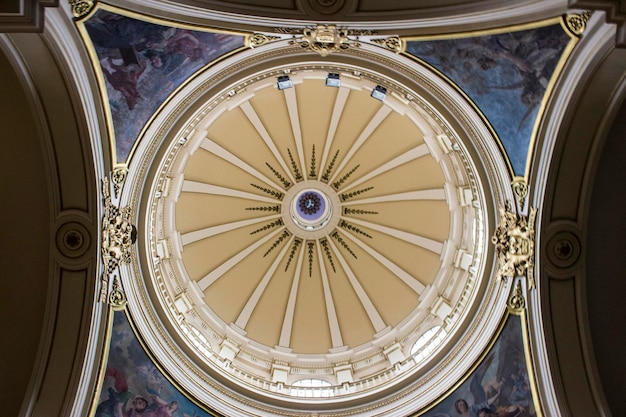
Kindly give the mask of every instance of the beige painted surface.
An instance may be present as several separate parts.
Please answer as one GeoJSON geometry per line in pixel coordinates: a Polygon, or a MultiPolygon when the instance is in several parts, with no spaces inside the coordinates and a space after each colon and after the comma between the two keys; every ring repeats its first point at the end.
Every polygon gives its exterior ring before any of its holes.
{"type": "MultiPolygon", "coordinates": [[[[385,326],[396,326],[416,309],[420,293],[405,282],[419,281],[417,288],[433,283],[441,264],[438,254],[409,242],[397,233],[430,239],[440,246],[450,233],[450,214],[443,196],[444,177],[441,168],[424,146],[423,133],[411,120],[387,108],[379,101],[371,98],[369,89],[350,90],[344,106],[334,106],[341,90],[324,86],[324,79],[306,78],[292,90],[278,91],[273,84],[256,91],[242,106],[223,113],[208,128],[207,137],[239,160],[242,166],[226,160],[224,151],[199,148],[189,159],[184,170],[185,180],[221,187],[226,190],[214,194],[186,191],[181,193],[176,208],[176,226],[182,235],[208,228],[224,228],[208,237],[183,246],[183,261],[191,279],[201,283],[204,277],[232,260],[232,266],[216,277],[204,291],[204,301],[226,324],[238,321],[251,339],[270,347],[279,344],[284,325],[291,333],[289,347],[298,353],[320,354],[342,345],[357,347],[374,339],[377,315],[385,326]],[[356,193],[334,208],[350,226],[339,224],[315,235],[291,225],[288,239],[278,240],[285,226],[259,230],[280,217],[285,225],[289,223],[291,197],[267,164],[287,178],[286,166],[295,177],[287,149],[303,175],[309,174],[314,144],[317,177],[327,168],[335,152],[339,150],[329,186],[359,165],[339,186],[339,192],[326,187],[329,197],[341,200],[344,193],[356,193]],[[321,251],[328,281],[328,293],[324,293],[317,248],[322,237],[330,240],[329,255],[321,251]],[[394,199],[393,195],[433,189],[439,192],[438,200],[425,200],[420,197],[394,199]],[[297,252],[285,272],[294,234],[305,241],[301,248],[305,253],[299,266],[297,252]],[[297,267],[301,268],[293,317],[285,316],[297,267]],[[324,166],[320,166],[334,110],[339,120],[324,166]],[[254,195],[271,199],[269,194],[255,188],[251,184],[286,193],[284,201],[265,202],[254,200],[254,195]],[[286,245],[277,270],[267,278],[266,287],[254,297],[255,290],[286,245]],[[283,162],[282,166],[262,136],[264,128],[283,162]],[[265,236],[278,232],[250,253],[244,252],[265,236]],[[400,160],[401,156],[414,150],[423,151],[419,157],[400,160]],[[233,222],[266,218],[240,227],[229,227],[233,222]],[[280,212],[246,209],[271,207],[280,205],[280,212]],[[299,125],[302,139],[298,142],[293,132],[293,125],[299,125]],[[315,242],[310,262],[306,240],[315,242]],[[392,269],[398,268],[408,275],[402,280],[392,269]],[[330,235],[336,231],[342,237],[344,245],[330,235]],[[376,124],[370,125],[382,112],[389,112],[376,124]],[[367,212],[343,213],[343,207],[367,212]],[[375,127],[369,135],[362,136],[368,125],[375,127]],[[304,157],[304,167],[298,150],[300,144],[304,157]],[[372,174],[386,164],[388,169],[372,174]],[[331,336],[333,327],[335,331],[335,347],[331,336]],[[235,196],[239,191],[253,194],[235,196]],[[382,201],[367,201],[374,196],[382,201]],[[256,128],[252,121],[258,116],[256,128]]],[[[304,182],[294,187],[322,187],[318,182],[304,182]]]]}

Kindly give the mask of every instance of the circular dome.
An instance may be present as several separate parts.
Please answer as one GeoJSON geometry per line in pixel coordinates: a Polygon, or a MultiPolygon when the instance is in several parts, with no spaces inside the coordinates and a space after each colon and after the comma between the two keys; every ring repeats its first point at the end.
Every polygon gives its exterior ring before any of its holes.
{"type": "Polygon", "coordinates": [[[213,406],[218,391],[231,386],[227,396],[270,412],[305,401],[321,409],[349,406],[355,398],[382,399],[392,387],[410,387],[419,377],[444,378],[440,361],[454,345],[469,343],[463,325],[486,289],[481,280],[487,259],[485,222],[488,212],[478,171],[457,130],[460,123],[447,121],[414,84],[412,89],[390,77],[352,63],[295,62],[228,78],[216,92],[208,73],[182,91],[163,117],[152,146],[138,151],[147,167],[135,181],[137,194],[143,195],[145,262],[145,283],[130,290],[140,292],[138,309],[151,349],[179,381],[189,381],[185,388],[213,406]]]}
{"type": "MultiPolygon", "coordinates": [[[[229,99],[202,118],[190,145],[175,154],[176,173],[172,172],[177,196],[163,207],[174,215],[156,231],[168,240],[182,261],[175,268],[178,285],[194,307],[194,318],[186,321],[202,328],[215,323],[238,334],[229,336],[237,347],[237,352],[250,345],[275,361],[288,362],[309,375],[314,368],[332,369],[337,359],[350,360],[357,349],[379,355],[391,337],[384,335],[394,328],[413,327],[428,315],[428,309],[419,306],[431,302],[428,295],[438,279],[446,279],[455,254],[445,246],[457,246],[463,238],[472,242],[471,219],[452,209],[457,205],[455,177],[446,178],[439,145],[407,115],[424,119],[408,107],[397,109],[370,96],[376,85],[364,78],[343,80],[341,88],[324,86],[327,69],[292,70],[292,90],[278,90],[274,78],[263,78],[247,86],[245,99],[233,104],[229,99]],[[452,225],[467,230],[466,234],[451,235],[452,225]],[[181,240],[171,239],[178,232],[181,240]]],[[[386,358],[368,367],[378,372],[392,365],[386,358]]],[[[341,381],[325,369],[320,376],[339,386],[341,381]]],[[[259,374],[270,382],[277,377],[264,370],[259,374]]]]}

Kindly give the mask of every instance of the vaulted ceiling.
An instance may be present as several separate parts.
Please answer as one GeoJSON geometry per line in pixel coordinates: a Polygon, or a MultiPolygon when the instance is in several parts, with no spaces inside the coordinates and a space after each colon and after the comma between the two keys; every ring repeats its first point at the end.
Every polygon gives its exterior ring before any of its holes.
{"type": "MultiPolygon", "coordinates": [[[[560,24],[560,15],[569,11],[565,2],[395,2],[391,5],[372,1],[202,1],[158,2],[121,0],[99,5],[107,11],[173,27],[214,40],[209,69],[168,85],[162,76],[172,60],[158,62],[133,43],[140,77],[153,73],[163,94],[145,117],[124,121],[125,143],[118,115],[140,114],[147,92],[132,99],[115,74],[132,74],[122,47],[96,37],[107,16],[71,21],[72,13],[92,3],[19,2],[2,6],[2,54],[2,192],[6,195],[0,287],[7,296],[1,307],[4,356],[12,358],[1,369],[17,377],[1,388],[10,394],[9,415],[84,415],[101,401],[94,393],[102,388],[113,314],[108,299],[114,279],[121,281],[136,334],[151,358],[194,401],[228,416],[231,404],[244,404],[237,415],[314,412],[408,415],[437,405],[477,369],[503,328],[498,325],[515,281],[523,284],[527,316],[527,344],[537,415],[621,415],[625,411],[615,382],[626,368],[614,346],[626,343],[619,321],[624,268],[617,261],[626,250],[624,221],[618,213],[624,198],[615,187],[622,180],[625,53],[613,46],[622,44],[623,2],[601,2],[580,39],[564,37],[563,58],[542,85],[546,92],[536,103],[537,118],[519,163],[511,150],[515,139],[503,134],[491,112],[506,114],[506,109],[481,104],[475,84],[464,85],[473,57],[465,55],[458,68],[441,60],[437,47],[458,55],[470,51],[458,38],[504,40],[496,36],[560,24]],[[535,279],[499,280],[495,249],[489,242],[500,217],[496,204],[507,202],[524,217],[537,207],[535,279]],[[127,206],[138,235],[130,264],[111,269],[101,266],[107,211],[127,206]],[[301,46],[303,29],[333,22],[346,29],[350,47],[327,56],[301,46]],[[282,388],[311,375],[334,386],[334,401],[291,400],[282,388]],[[221,402],[193,386],[193,372],[202,372],[242,398],[221,402]],[[428,333],[438,344],[431,358],[420,364],[410,347],[435,324],[447,333],[428,333]],[[112,173],[126,177],[112,177],[112,205],[103,204],[100,181],[112,173]],[[401,39],[400,55],[380,39],[401,39]],[[340,86],[324,85],[329,72],[339,76],[340,86]],[[266,39],[250,48],[250,34],[261,33],[266,39]],[[276,88],[279,76],[287,76],[293,86],[276,88]]],[[[513,123],[519,132],[530,116],[521,112],[513,123]]],[[[562,56],[534,56],[536,73],[543,59],[562,56]]]]}

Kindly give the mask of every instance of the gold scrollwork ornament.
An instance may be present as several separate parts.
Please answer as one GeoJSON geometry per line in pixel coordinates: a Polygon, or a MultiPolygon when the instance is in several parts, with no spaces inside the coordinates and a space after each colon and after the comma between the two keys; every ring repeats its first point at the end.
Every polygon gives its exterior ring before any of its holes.
{"type": "Polygon", "coordinates": [[[499,210],[500,216],[500,220],[492,239],[492,243],[494,243],[499,266],[497,276],[501,279],[509,277],[523,276],[527,277],[529,284],[529,288],[534,288],[534,226],[536,214],[536,209],[532,208],[530,210],[529,216],[518,215],[507,210],[504,206],[500,205],[499,210]]]}
{"type": "Polygon", "coordinates": [[[397,53],[402,53],[405,49],[406,45],[405,41],[396,36],[393,37],[374,39],[371,41],[382,46],[385,48],[397,53]]]}
{"type": "Polygon", "coordinates": [[[125,167],[119,167],[114,169],[112,173],[111,178],[113,185],[116,198],[117,197],[126,179],[128,171],[125,167]]]}
{"type": "Polygon", "coordinates": [[[516,195],[518,204],[519,204],[520,210],[524,210],[525,201],[528,194],[528,186],[524,178],[515,178],[512,183],[512,188],[515,195],[516,195]]]}
{"type": "Polygon", "coordinates": [[[574,34],[578,36],[582,35],[585,29],[586,25],[590,18],[592,13],[588,11],[586,11],[581,14],[570,14],[565,17],[566,24],[569,30],[574,34]]]}
{"type": "Polygon", "coordinates": [[[102,190],[104,206],[104,214],[102,220],[101,252],[104,268],[101,279],[100,302],[106,302],[109,279],[114,270],[118,267],[120,263],[129,263],[131,259],[131,248],[136,239],[136,228],[131,221],[132,209],[128,206],[120,209],[113,204],[111,200],[109,182],[107,177],[102,180],[102,190]]]}
{"type": "Polygon", "coordinates": [[[523,295],[522,288],[520,281],[517,281],[515,288],[512,294],[509,299],[508,304],[509,309],[515,311],[519,311],[525,309],[525,299],[523,295]]]}
{"type": "Polygon", "coordinates": [[[252,48],[259,47],[273,41],[281,39],[280,37],[276,36],[267,35],[259,33],[253,33],[247,37],[246,41],[246,45],[252,48]]]}
{"type": "Polygon", "coordinates": [[[91,0],[68,0],[70,7],[71,5],[72,12],[75,18],[79,19],[90,13],[94,6],[94,2],[91,0]]]}
{"type": "Polygon", "coordinates": [[[109,295],[109,304],[115,307],[119,307],[123,306],[126,302],[126,297],[119,284],[117,277],[114,277],[112,285],[112,289],[109,295]]]}
{"type": "Polygon", "coordinates": [[[294,38],[290,43],[296,44],[305,49],[309,49],[318,53],[323,57],[325,57],[334,52],[347,49],[351,47],[358,47],[359,43],[348,38],[348,31],[345,29],[340,29],[333,25],[319,25],[315,28],[307,28],[303,30],[303,36],[299,38],[294,38]]]}

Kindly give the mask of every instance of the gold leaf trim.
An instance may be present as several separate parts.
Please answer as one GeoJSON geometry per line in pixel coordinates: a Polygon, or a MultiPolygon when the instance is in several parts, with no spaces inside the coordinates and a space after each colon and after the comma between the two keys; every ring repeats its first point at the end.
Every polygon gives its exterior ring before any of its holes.
{"type": "Polygon", "coordinates": [[[578,36],[582,35],[585,32],[586,24],[589,20],[592,14],[590,11],[586,11],[581,14],[570,14],[565,17],[565,21],[568,28],[572,33],[578,36]]]}
{"type": "Polygon", "coordinates": [[[373,39],[372,42],[392,51],[398,53],[404,52],[406,49],[406,41],[396,36],[393,37],[373,39]]]}
{"type": "Polygon", "coordinates": [[[96,4],[90,0],[68,0],[68,2],[71,7],[73,15],[75,18],[79,19],[89,14],[96,4]]]}

